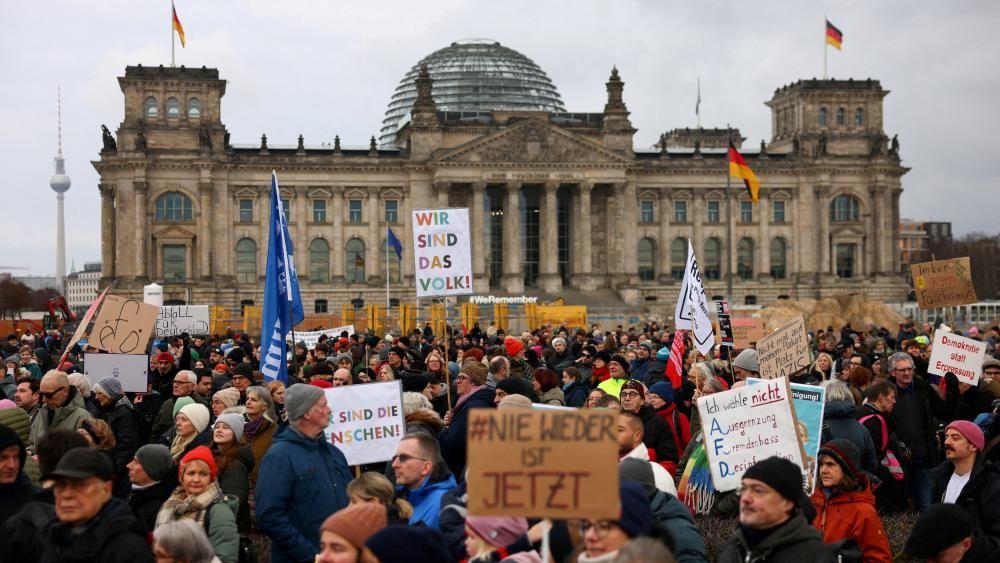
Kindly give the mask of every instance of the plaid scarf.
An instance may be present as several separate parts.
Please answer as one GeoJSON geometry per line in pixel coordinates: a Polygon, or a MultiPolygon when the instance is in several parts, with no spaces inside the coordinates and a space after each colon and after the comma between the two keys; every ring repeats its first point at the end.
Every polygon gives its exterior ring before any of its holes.
{"type": "Polygon", "coordinates": [[[195,521],[203,525],[206,513],[212,504],[223,499],[223,494],[217,481],[213,481],[203,492],[195,496],[188,496],[181,486],[175,489],[171,496],[165,501],[157,515],[156,522],[157,527],[164,523],[187,518],[195,521]]]}
{"type": "Polygon", "coordinates": [[[713,485],[703,437],[699,435],[700,441],[692,452],[684,469],[678,489],[678,498],[696,514],[707,515],[711,512],[715,498],[715,490],[713,485]]]}

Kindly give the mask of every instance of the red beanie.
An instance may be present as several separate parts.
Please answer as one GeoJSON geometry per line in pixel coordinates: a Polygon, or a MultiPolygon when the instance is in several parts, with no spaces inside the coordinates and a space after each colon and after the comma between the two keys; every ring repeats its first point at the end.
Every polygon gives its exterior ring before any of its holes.
{"type": "Polygon", "coordinates": [[[192,461],[198,460],[207,464],[213,481],[215,481],[217,476],[217,467],[213,456],[209,448],[205,446],[199,446],[194,448],[181,458],[179,465],[178,478],[181,479],[185,466],[192,461]]]}
{"type": "Polygon", "coordinates": [[[511,336],[507,336],[504,341],[504,346],[506,350],[508,357],[513,358],[519,353],[524,350],[524,346],[522,342],[518,339],[511,336]]]}
{"type": "Polygon", "coordinates": [[[477,361],[481,362],[483,358],[484,354],[483,349],[473,347],[468,349],[464,351],[463,357],[475,358],[477,361]]]}
{"type": "Polygon", "coordinates": [[[174,356],[168,352],[160,352],[156,357],[156,362],[174,362],[174,356]]]}
{"type": "Polygon", "coordinates": [[[330,382],[325,380],[319,379],[314,379],[310,381],[310,385],[321,388],[331,388],[334,386],[330,382]]]}

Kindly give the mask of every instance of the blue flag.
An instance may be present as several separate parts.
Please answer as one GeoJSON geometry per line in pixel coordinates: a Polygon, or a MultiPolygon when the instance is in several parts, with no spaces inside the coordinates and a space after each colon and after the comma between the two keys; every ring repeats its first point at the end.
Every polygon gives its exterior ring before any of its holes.
{"type": "Polygon", "coordinates": [[[403,248],[401,243],[392,230],[391,227],[388,227],[387,244],[394,249],[397,255],[398,259],[402,260],[402,254],[403,248]]]}
{"type": "Polygon", "coordinates": [[[260,341],[262,352],[260,368],[266,380],[277,380],[287,383],[287,348],[286,337],[294,326],[303,320],[304,314],[294,262],[292,241],[290,237],[278,187],[276,173],[272,170],[272,184],[270,204],[270,224],[267,254],[266,276],[262,312],[262,333],[260,341]]]}

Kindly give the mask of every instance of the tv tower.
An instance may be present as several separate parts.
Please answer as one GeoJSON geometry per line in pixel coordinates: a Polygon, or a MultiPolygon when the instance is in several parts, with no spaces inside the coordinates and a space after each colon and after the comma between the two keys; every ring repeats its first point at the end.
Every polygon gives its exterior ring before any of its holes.
{"type": "Polygon", "coordinates": [[[50,188],[57,193],[57,231],[56,284],[60,295],[65,293],[64,283],[65,275],[65,236],[64,213],[64,195],[71,185],[71,180],[65,172],[65,165],[62,152],[61,133],[61,89],[57,89],[57,105],[58,141],[57,154],[54,159],[55,169],[50,179],[50,188]]]}

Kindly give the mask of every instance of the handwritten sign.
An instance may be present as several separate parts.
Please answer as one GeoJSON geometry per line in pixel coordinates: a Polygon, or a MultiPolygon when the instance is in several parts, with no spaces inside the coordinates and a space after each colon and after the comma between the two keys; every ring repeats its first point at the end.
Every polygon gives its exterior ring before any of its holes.
{"type": "Polygon", "coordinates": [[[63,363],[72,349],[85,335],[88,327],[104,298],[107,292],[107,288],[101,292],[101,293],[88,308],[79,323],[65,349],[59,363],[63,363]]]}
{"type": "Polygon", "coordinates": [[[705,444],[714,486],[718,491],[729,491],[737,488],[745,471],[759,461],[772,456],[777,456],[790,460],[801,468],[803,456],[796,430],[787,379],[782,377],[699,398],[697,404],[706,437],[705,444]]]}
{"type": "Polygon", "coordinates": [[[943,376],[950,372],[954,373],[960,382],[972,385],[978,385],[986,352],[986,343],[944,331],[939,330],[935,332],[932,351],[929,361],[928,372],[936,375],[943,376]]]}
{"type": "Polygon", "coordinates": [[[918,305],[923,309],[930,309],[969,304],[978,301],[972,279],[970,257],[963,257],[944,260],[921,263],[911,265],[911,273],[918,305]]]}
{"type": "Polygon", "coordinates": [[[159,313],[156,319],[155,336],[161,338],[178,335],[185,333],[192,335],[209,335],[209,323],[210,315],[208,306],[193,306],[184,305],[180,306],[159,306],[159,313]]]}
{"type": "Polygon", "coordinates": [[[325,389],[326,397],[332,411],[331,420],[325,431],[328,440],[344,454],[349,465],[382,462],[391,459],[406,430],[402,401],[402,382],[394,381],[344,386],[325,389]]]}
{"type": "Polygon", "coordinates": [[[470,515],[521,516],[531,518],[567,518],[614,519],[619,516],[617,423],[615,412],[604,410],[472,409],[468,415],[468,506],[470,515]]]}
{"type": "MultiPolygon", "coordinates": [[[[803,480],[804,490],[810,494],[814,491],[817,468],[817,459],[818,451],[821,445],[825,398],[825,388],[818,386],[790,383],[791,392],[796,422],[796,429],[800,443],[804,449],[803,480]]],[[[747,384],[752,385],[766,381],[756,378],[747,378],[747,384]]]]}
{"type": "Polygon", "coordinates": [[[747,349],[764,338],[764,327],[763,320],[759,318],[748,318],[732,317],[730,321],[733,333],[734,347],[737,349],[747,349]]]}
{"type": "Polygon", "coordinates": [[[729,306],[727,300],[715,301],[718,321],[718,330],[719,328],[721,346],[734,347],[734,336],[729,306]]]}
{"type": "Polygon", "coordinates": [[[759,341],[756,346],[761,379],[768,379],[789,376],[810,365],[810,351],[804,319],[800,314],[798,318],[779,328],[759,341]]]}
{"type": "Polygon", "coordinates": [[[432,210],[413,210],[411,220],[414,243],[416,298],[425,297],[474,294],[468,208],[450,208],[432,210]]]}
{"type": "Polygon", "coordinates": [[[88,343],[94,348],[116,354],[145,354],[160,308],[142,302],[113,295],[107,295],[104,300],[90,333],[88,343]]]}
{"type": "MultiPolygon", "coordinates": [[[[329,338],[337,339],[345,331],[350,335],[355,334],[355,329],[353,325],[347,325],[323,330],[303,332],[294,332],[295,343],[304,343],[308,349],[314,349],[318,343],[321,336],[325,335],[329,338]]],[[[292,343],[293,333],[291,331],[286,337],[286,341],[292,343]]]]}
{"type": "Polygon", "coordinates": [[[111,354],[87,353],[84,357],[84,375],[92,386],[104,377],[113,377],[121,383],[124,392],[147,393],[149,358],[146,354],[111,354]]]}

